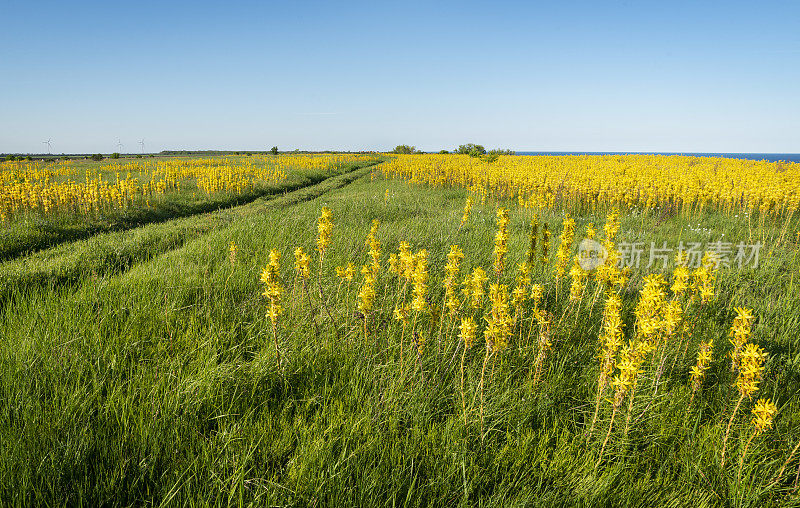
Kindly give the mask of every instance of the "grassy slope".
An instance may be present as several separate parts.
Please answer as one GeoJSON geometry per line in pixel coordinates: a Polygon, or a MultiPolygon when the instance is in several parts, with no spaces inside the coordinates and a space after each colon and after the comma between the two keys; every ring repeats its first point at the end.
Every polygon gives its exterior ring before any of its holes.
{"type": "MultiPolygon", "coordinates": [[[[752,446],[741,486],[719,471],[717,459],[722,421],[732,408],[728,368],[718,359],[695,411],[686,419],[688,357],[668,373],[664,392],[632,430],[627,444],[614,432],[606,463],[595,471],[599,447],[597,435],[587,447],[585,436],[597,372],[594,356],[600,307],[558,333],[542,384],[531,386],[531,348],[511,349],[496,366],[487,388],[483,439],[476,409],[464,427],[452,338],[439,358],[433,341],[423,362],[424,383],[419,371],[399,364],[397,325],[389,320],[389,304],[371,318],[371,339],[366,342],[334,279],[324,281],[336,320],[350,323],[353,333],[338,341],[328,322],[316,317],[323,332],[318,334],[299,292],[282,319],[283,374],[278,369],[258,278],[271,247],[281,248],[290,298],[292,251],[297,244],[312,252],[320,206],[330,206],[335,216],[334,245],[325,262],[329,272],[336,264],[365,262],[364,238],[373,217],[382,221],[378,236],[387,252],[403,239],[429,251],[433,293],[450,243],[459,242],[466,254],[465,267],[490,264],[495,206],[475,207],[468,228],[456,233],[466,192],[457,189],[422,192],[401,183],[364,178],[339,190],[277,206],[256,202],[250,212],[230,213],[230,218],[122,268],[78,272],[68,285],[25,285],[5,297],[0,325],[0,499],[10,503],[131,504],[238,503],[319,505],[588,504],[777,504],[792,499],[781,488],[762,489],[797,439],[800,356],[795,333],[800,308],[789,287],[797,270],[792,251],[776,250],[757,271],[724,274],[720,299],[704,311],[703,327],[695,330],[691,352],[702,337],[713,337],[722,349],[734,305],[752,305],[760,318],[753,338],[772,354],[760,394],[773,397],[782,407],[774,429],[752,446]],[[230,240],[240,247],[235,267],[227,261],[230,240]]],[[[682,220],[628,217],[623,223],[623,233],[673,240],[686,225],[682,220]]],[[[517,262],[525,252],[527,215],[512,208],[510,255],[517,262]]],[[[703,226],[735,237],[748,229],[735,221],[710,215],[702,218],[703,226]]],[[[476,394],[483,352],[477,346],[468,356],[467,394],[476,394]]],[[[119,239],[109,235],[86,249],[111,248],[119,239]]],[[[556,247],[560,216],[547,215],[556,247]]],[[[743,444],[737,436],[730,445],[732,458],[743,444]]],[[[549,286],[546,306],[554,311],[554,290],[549,286]]],[[[551,281],[539,268],[533,281],[551,281]]]]}

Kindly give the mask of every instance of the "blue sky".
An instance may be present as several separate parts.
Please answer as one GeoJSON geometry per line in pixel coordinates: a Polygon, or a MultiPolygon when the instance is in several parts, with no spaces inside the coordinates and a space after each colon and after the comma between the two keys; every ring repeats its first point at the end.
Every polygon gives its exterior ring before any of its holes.
{"type": "Polygon", "coordinates": [[[667,1],[569,2],[340,2],[322,1],[247,2],[162,1],[68,2],[2,0],[0,40],[0,152],[43,152],[43,140],[51,138],[54,153],[115,152],[118,137],[126,151],[139,151],[142,137],[148,152],[166,149],[337,149],[389,149],[403,142],[428,150],[450,149],[466,141],[520,150],[800,152],[800,2],[671,2],[667,1]]]}

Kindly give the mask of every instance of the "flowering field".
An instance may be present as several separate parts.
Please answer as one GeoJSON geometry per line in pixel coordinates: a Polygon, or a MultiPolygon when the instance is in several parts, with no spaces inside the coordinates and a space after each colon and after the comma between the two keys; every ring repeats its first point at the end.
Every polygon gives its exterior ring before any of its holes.
{"type": "Polygon", "coordinates": [[[21,253],[88,236],[99,231],[130,228],[146,223],[190,215],[242,203],[263,195],[296,188],[340,171],[349,164],[365,164],[375,157],[353,155],[288,156],[268,156],[188,158],[169,157],[111,160],[102,162],[70,160],[54,161],[0,161],[0,256],[0,260],[16,256],[21,253]]]}
{"type": "MultiPolygon", "coordinates": [[[[795,333],[800,307],[794,280],[800,266],[796,211],[800,169],[798,165],[681,157],[501,157],[495,161],[451,155],[409,155],[368,166],[373,160],[346,160],[319,181],[224,210],[94,236],[0,263],[2,307],[0,369],[0,498],[19,504],[88,502],[92,504],[190,503],[312,505],[689,505],[790,505],[799,503],[800,344],[795,333]],[[152,249],[126,264],[114,252],[152,249]]],[[[243,167],[240,188],[290,172],[277,165],[261,173],[243,167]]],[[[160,182],[156,165],[138,172],[160,182]]],[[[136,191],[137,207],[150,194],[136,191]]]]}

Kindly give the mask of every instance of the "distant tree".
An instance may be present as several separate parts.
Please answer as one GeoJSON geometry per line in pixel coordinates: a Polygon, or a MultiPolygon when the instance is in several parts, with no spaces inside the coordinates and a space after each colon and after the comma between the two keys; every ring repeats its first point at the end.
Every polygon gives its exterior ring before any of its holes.
{"type": "Polygon", "coordinates": [[[5,159],[7,161],[14,161],[16,160],[16,156],[14,155],[7,155],[5,159]]]}
{"type": "Polygon", "coordinates": [[[95,161],[101,161],[104,159],[103,155],[98,153],[91,156],[91,159],[95,161]]]}
{"type": "Polygon", "coordinates": [[[404,145],[399,145],[394,148],[393,153],[400,154],[411,154],[415,153],[415,148],[416,147],[403,144],[404,145]]]}
{"type": "MultiPolygon", "coordinates": [[[[25,160],[30,161],[32,161],[33,160],[31,156],[30,155],[25,157],[25,160]]],[[[20,159],[21,161],[21,157],[20,155],[20,159]]]]}
{"type": "Polygon", "coordinates": [[[120,157],[120,153],[116,152],[113,152],[110,157],[113,159],[119,159],[120,157]]]}
{"type": "Polygon", "coordinates": [[[489,154],[504,155],[515,155],[515,152],[509,149],[493,149],[488,152],[489,154]]]}
{"type": "Polygon", "coordinates": [[[439,151],[439,154],[448,154],[451,153],[447,150],[444,149],[439,151]]]}
{"type": "Polygon", "coordinates": [[[279,151],[277,146],[273,146],[270,150],[273,156],[274,155],[278,155],[278,151],[279,151]]]}
{"type": "Polygon", "coordinates": [[[487,153],[486,152],[485,148],[481,145],[470,143],[459,146],[455,153],[462,154],[466,154],[472,157],[479,157],[487,153]]]}

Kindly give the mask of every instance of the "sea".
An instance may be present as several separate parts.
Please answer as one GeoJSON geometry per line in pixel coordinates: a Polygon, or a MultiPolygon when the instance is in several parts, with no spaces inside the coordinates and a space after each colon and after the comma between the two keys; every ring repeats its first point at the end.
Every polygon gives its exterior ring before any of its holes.
{"type": "Polygon", "coordinates": [[[517,151],[515,155],[545,155],[549,156],[566,155],[627,155],[631,154],[644,155],[676,155],[702,157],[719,157],[737,159],[746,159],[751,160],[777,162],[781,161],[788,162],[800,163],[800,154],[796,153],[708,153],[686,152],[547,152],[525,151],[517,151]]]}

